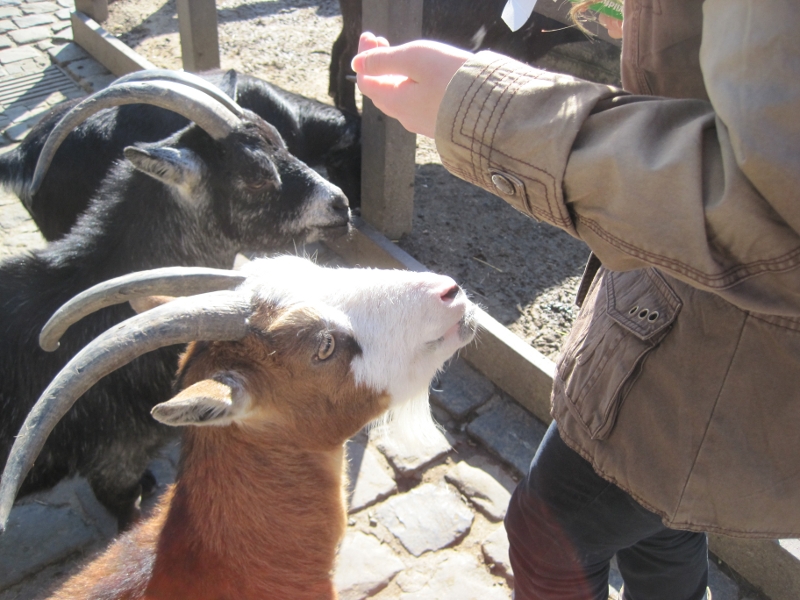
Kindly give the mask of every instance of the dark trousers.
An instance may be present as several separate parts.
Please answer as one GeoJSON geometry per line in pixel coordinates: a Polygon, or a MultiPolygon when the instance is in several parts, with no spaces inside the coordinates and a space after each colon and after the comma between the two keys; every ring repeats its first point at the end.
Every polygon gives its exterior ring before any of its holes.
{"type": "Polygon", "coordinates": [[[704,597],[708,576],[707,539],[704,533],[673,530],[665,527],[657,515],[645,509],[623,490],[597,475],[590,464],[562,441],[554,422],[549,429],[533,460],[528,474],[520,483],[512,496],[505,523],[510,543],[510,557],[514,575],[514,600],[607,600],[610,562],[615,553],[624,582],[624,600],[700,600],[704,597]]]}

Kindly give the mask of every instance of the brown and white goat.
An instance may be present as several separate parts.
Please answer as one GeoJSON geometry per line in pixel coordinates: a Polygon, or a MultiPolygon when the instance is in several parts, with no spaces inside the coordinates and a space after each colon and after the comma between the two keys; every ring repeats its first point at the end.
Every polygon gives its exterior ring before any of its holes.
{"type": "MultiPolygon", "coordinates": [[[[344,492],[345,441],[369,423],[390,412],[389,429],[399,422],[409,431],[434,427],[427,405],[428,386],[435,373],[454,352],[474,337],[474,307],[451,278],[430,273],[324,268],[296,256],[257,260],[230,277],[244,279],[237,289],[180,298],[139,315],[106,332],[86,348],[59,374],[29,415],[7,465],[0,488],[0,523],[5,523],[17,487],[57,420],[90,385],[119,365],[161,345],[192,341],[180,362],[177,396],[154,407],[152,416],[169,425],[186,426],[178,478],[151,517],[117,540],[106,552],[54,593],[56,599],[226,599],[313,600],[337,598],[331,579],[337,546],[347,526],[344,492]]],[[[136,280],[161,282],[153,287],[124,278],[97,293],[90,289],[57,318],[67,321],[42,333],[50,345],[71,322],[103,305],[132,299],[125,290],[141,295],[177,293],[157,272],[143,272],[136,280]]]]}

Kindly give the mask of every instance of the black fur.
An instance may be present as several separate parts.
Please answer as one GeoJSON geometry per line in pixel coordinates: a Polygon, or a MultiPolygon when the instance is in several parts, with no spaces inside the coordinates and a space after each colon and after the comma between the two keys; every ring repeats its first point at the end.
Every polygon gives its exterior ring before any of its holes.
{"type": "MultiPolygon", "coordinates": [[[[124,147],[134,144],[159,141],[189,124],[186,118],[155,106],[133,105],[110,108],[93,116],[71,133],[58,150],[39,191],[31,198],[25,187],[32,179],[38,157],[48,135],[64,113],[80,100],[75,100],[57,106],[37,124],[18,147],[0,157],[0,185],[12,188],[20,198],[47,240],[57,239],[67,233],[96,193],[114,161],[121,159],[124,147]]],[[[319,102],[281,89],[265,81],[230,70],[199,74],[223,90],[243,107],[251,110],[276,127],[294,156],[312,166],[324,166],[331,181],[341,189],[354,207],[358,205],[360,196],[360,118],[319,102]]]]}
{"type": "MultiPolygon", "coordinates": [[[[290,154],[275,129],[248,111],[242,125],[222,141],[216,141],[193,124],[160,142],[139,145],[134,158],[156,173],[191,173],[188,180],[168,185],[123,159],[114,164],[89,205],[68,234],[43,249],[0,262],[0,418],[0,464],[4,464],[15,437],[27,413],[44,388],[71,357],[100,333],[133,314],[128,304],[107,308],[71,327],[57,351],[49,354],[38,348],[38,335],[45,322],[63,303],[90,286],[122,274],[157,267],[179,265],[230,268],[237,251],[266,252],[329,227],[338,230],[350,222],[344,194],[290,154]],[[311,222],[307,219],[312,199],[315,206],[311,222]]],[[[147,465],[172,432],[150,417],[152,406],[169,398],[180,348],[174,347],[145,355],[99,382],[62,418],[23,485],[22,494],[49,487],[75,472],[87,476],[99,500],[116,515],[122,527],[135,515],[134,503],[141,491],[140,481],[147,465]]]]}

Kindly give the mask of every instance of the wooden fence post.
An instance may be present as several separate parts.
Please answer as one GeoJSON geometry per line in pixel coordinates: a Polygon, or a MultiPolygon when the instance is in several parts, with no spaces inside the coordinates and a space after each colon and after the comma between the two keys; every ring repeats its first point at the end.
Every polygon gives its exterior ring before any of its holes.
{"type": "Polygon", "coordinates": [[[217,19],[215,0],[177,0],[177,9],[181,46],[183,67],[185,71],[196,72],[220,67],[217,19]]]}
{"type": "MultiPolygon", "coordinates": [[[[396,239],[412,230],[416,136],[403,128],[399,122],[386,116],[375,108],[369,100],[364,98],[362,114],[362,193],[361,214],[366,221],[390,239],[396,239]]],[[[422,0],[362,0],[362,28],[385,37],[394,45],[422,37],[422,0]]]]}

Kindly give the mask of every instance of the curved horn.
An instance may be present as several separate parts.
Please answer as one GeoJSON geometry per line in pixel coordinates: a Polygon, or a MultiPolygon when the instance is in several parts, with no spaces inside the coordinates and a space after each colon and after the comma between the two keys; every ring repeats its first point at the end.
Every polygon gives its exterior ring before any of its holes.
{"type": "Polygon", "coordinates": [[[39,343],[42,349],[49,352],[55,351],[59,346],[59,341],[69,327],[86,316],[103,308],[138,298],[154,295],[187,296],[214,291],[234,288],[245,280],[246,276],[238,272],[226,270],[197,267],[169,267],[129,274],[97,284],[76,296],[59,308],[43,327],[39,337],[39,343]]]}
{"type": "Polygon", "coordinates": [[[138,81],[152,81],[157,80],[166,81],[170,81],[184,84],[204,92],[218,101],[240,118],[243,116],[243,110],[235,101],[216,86],[198,76],[191,73],[166,69],[148,69],[130,73],[115,80],[114,85],[124,83],[138,81]]]}
{"type": "Polygon", "coordinates": [[[101,378],[146,353],[162,347],[198,340],[237,340],[245,337],[249,329],[248,318],[251,313],[251,302],[248,294],[226,291],[219,291],[206,294],[179,299],[133,317],[106,331],[77,354],[60,372],[42,394],[28,415],[12,447],[0,484],[0,533],[4,530],[17,492],[52,430],[77,399],[101,378]]]}
{"type": "Polygon", "coordinates": [[[30,187],[30,194],[34,195],[38,190],[56,151],[70,132],[92,115],[103,109],[121,105],[141,103],[157,106],[177,113],[191,120],[215,139],[222,139],[241,123],[239,117],[205,93],[184,84],[170,81],[135,81],[119,84],[114,84],[86,98],[66,113],[50,133],[40,153],[30,187]]]}

